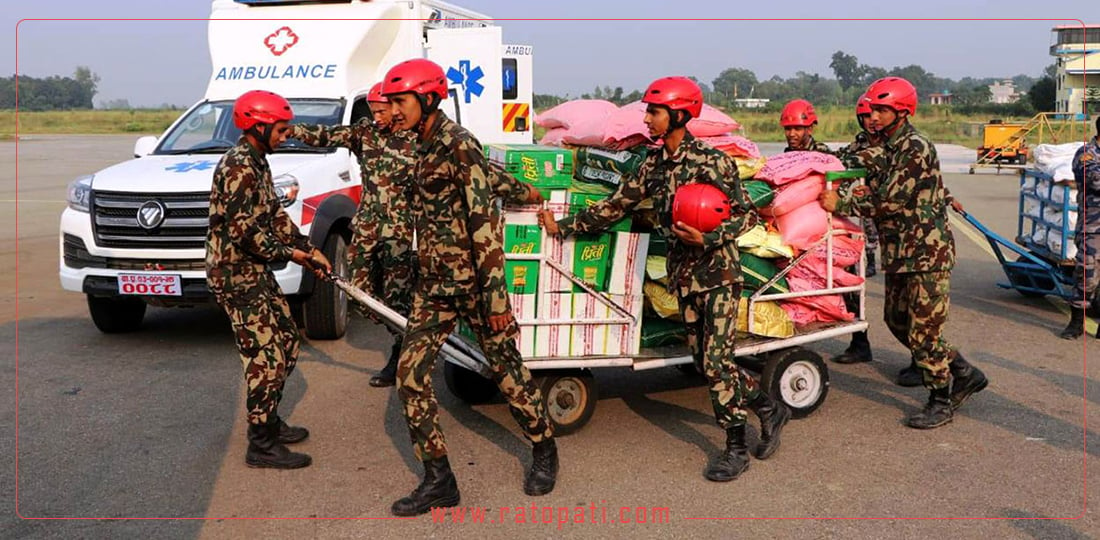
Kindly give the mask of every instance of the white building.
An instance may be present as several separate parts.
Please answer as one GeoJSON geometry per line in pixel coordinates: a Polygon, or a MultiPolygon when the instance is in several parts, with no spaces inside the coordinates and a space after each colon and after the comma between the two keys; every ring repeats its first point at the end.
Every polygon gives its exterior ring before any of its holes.
{"type": "Polygon", "coordinates": [[[1056,57],[1056,112],[1075,114],[1082,114],[1086,93],[1085,79],[1087,74],[1089,88],[1100,88],[1100,24],[1084,24],[1055,26],[1052,30],[1052,43],[1049,54],[1056,57]]]}
{"type": "Polygon", "coordinates": [[[991,94],[990,103],[1003,104],[1015,103],[1021,98],[1021,94],[1017,92],[1013,82],[1009,80],[995,82],[988,86],[991,94]]]}

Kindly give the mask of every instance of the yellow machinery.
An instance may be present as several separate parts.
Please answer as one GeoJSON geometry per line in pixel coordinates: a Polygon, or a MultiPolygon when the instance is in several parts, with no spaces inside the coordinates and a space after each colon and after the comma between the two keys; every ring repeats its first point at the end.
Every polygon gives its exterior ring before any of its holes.
{"type": "Polygon", "coordinates": [[[969,171],[972,175],[977,167],[995,167],[999,172],[1001,168],[1021,169],[1025,166],[1030,153],[1026,142],[1028,135],[1032,136],[1037,145],[1044,143],[1044,138],[1056,145],[1060,140],[1071,140],[1087,131],[1087,122],[1063,113],[1048,113],[1037,114],[1025,123],[1004,123],[998,120],[993,120],[984,126],[983,145],[977,151],[977,160],[970,167],[969,171]],[[1083,130],[1078,133],[1078,126],[1083,130]]]}

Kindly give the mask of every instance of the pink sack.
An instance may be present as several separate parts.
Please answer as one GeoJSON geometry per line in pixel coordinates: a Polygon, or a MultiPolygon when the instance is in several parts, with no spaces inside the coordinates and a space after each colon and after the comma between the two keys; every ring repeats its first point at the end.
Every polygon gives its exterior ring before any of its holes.
{"type": "Polygon", "coordinates": [[[837,157],[828,154],[808,151],[794,151],[768,157],[766,164],[756,175],[755,179],[766,181],[776,186],[799,180],[815,173],[820,174],[831,171],[838,171],[846,169],[837,157]]]}
{"type": "Polygon", "coordinates": [[[797,298],[779,302],[781,307],[789,316],[796,326],[802,326],[815,322],[851,321],[855,319],[855,315],[847,311],[841,295],[827,295],[823,296],[797,298]]]}
{"type": "MultiPolygon", "coordinates": [[[[790,287],[793,292],[800,292],[812,290],[821,290],[827,288],[826,281],[826,275],[827,267],[824,260],[811,257],[807,257],[796,266],[790,269],[787,274],[787,278],[794,278],[798,281],[798,285],[791,283],[790,287]]],[[[858,286],[864,282],[864,278],[851,273],[840,267],[833,267],[833,281],[834,287],[841,287],[858,286]]]]}
{"type": "MultiPolygon", "coordinates": [[[[834,235],[833,240],[833,265],[839,267],[847,267],[855,265],[858,263],[864,251],[865,242],[861,240],[848,236],[840,235],[834,235]]],[[[822,261],[823,265],[827,257],[827,251],[826,244],[820,244],[813,249],[813,253],[810,257],[822,261]]]]}
{"type": "MultiPolygon", "coordinates": [[[[828,215],[818,202],[814,200],[782,215],[769,218],[779,230],[783,240],[787,244],[799,250],[804,250],[819,240],[828,228],[828,215]]],[[[833,221],[833,228],[857,232],[862,230],[848,220],[834,216],[833,221]]]]}
{"type": "Polygon", "coordinates": [[[535,121],[537,125],[546,129],[559,128],[573,128],[580,124],[588,123],[594,118],[604,119],[618,109],[616,105],[610,102],[602,100],[592,100],[578,99],[562,103],[538,115],[535,121]]]}
{"type": "Polygon", "coordinates": [[[801,180],[789,183],[776,188],[772,203],[759,210],[760,214],[767,216],[780,216],[806,204],[816,202],[825,186],[824,175],[814,174],[801,180]]]}
{"type": "Polygon", "coordinates": [[[704,104],[699,118],[692,119],[688,122],[687,127],[688,131],[693,135],[697,137],[711,137],[724,135],[740,129],[741,125],[723,112],[711,106],[704,104]]]}
{"type": "Polygon", "coordinates": [[[607,118],[603,133],[604,139],[601,144],[611,145],[620,141],[635,139],[642,137],[648,142],[652,142],[648,128],[644,122],[646,104],[636,101],[620,108],[610,114],[607,118]]]}
{"type": "Polygon", "coordinates": [[[550,128],[539,141],[539,144],[551,146],[562,146],[564,136],[569,133],[567,128],[550,128]]]}
{"type": "Polygon", "coordinates": [[[756,144],[750,140],[744,137],[733,135],[723,135],[712,137],[699,137],[702,141],[732,157],[739,158],[757,158],[761,156],[760,152],[756,144]]]}

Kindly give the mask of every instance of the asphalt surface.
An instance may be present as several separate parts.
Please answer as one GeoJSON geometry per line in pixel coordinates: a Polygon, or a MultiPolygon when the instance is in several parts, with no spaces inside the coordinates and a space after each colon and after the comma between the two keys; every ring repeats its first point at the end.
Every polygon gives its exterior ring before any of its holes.
{"type": "MultiPolygon", "coordinates": [[[[242,377],[228,322],[216,308],[150,309],[140,333],[101,335],[89,320],[82,295],[61,290],[58,280],[58,221],[69,180],[128,157],[135,136],[47,136],[26,138],[18,144],[18,189],[15,182],[16,144],[0,142],[0,202],[3,206],[0,337],[12,352],[0,359],[10,398],[0,401],[0,454],[10,457],[0,472],[0,491],[8,502],[0,526],[2,538],[467,537],[487,538],[544,537],[911,538],[915,537],[1092,538],[1100,536],[1096,515],[1085,508],[1086,463],[1100,451],[1100,439],[1084,430],[1086,415],[1096,426],[1097,378],[1083,375],[1100,341],[1066,342],[1056,336],[1068,319],[1056,301],[1028,299],[994,284],[1005,279],[1000,267],[966,227],[956,225],[959,264],[953,275],[948,339],[988,374],[993,384],[966,404],[949,426],[925,432],[908,429],[902,420],[926,400],[924,390],[897,387],[890,381],[909,358],[875,314],[870,318],[875,363],[846,366],[830,364],[831,392],[819,412],[788,425],[780,451],[730,484],[710,484],[700,473],[723,444],[701,381],[669,368],[634,373],[624,368],[596,371],[601,400],[588,426],[559,442],[562,468],[556,491],[536,500],[523,495],[520,481],[530,453],[503,402],[468,407],[447,392],[438,369],[435,378],[463,505],[488,507],[488,517],[501,522],[501,508],[511,507],[505,523],[433,523],[431,518],[390,519],[389,504],[415,487],[419,477],[394,391],[368,388],[367,381],[383,364],[390,340],[382,328],[355,319],[345,340],[307,343],[282,408],[285,416],[312,429],[312,438],[298,447],[314,456],[314,466],[293,472],[246,469],[242,377]],[[558,523],[560,509],[582,506],[615,521],[620,507],[668,507],[668,523],[558,523]],[[552,507],[552,523],[515,523],[519,508],[533,505],[552,507]]],[[[1011,174],[963,174],[970,152],[958,147],[942,147],[946,183],[972,214],[1008,238],[1015,235],[1017,178],[1011,174]]],[[[869,281],[869,313],[881,313],[882,276],[869,281]]],[[[809,347],[828,357],[847,346],[844,340],[826,340],[809,347]]]]}

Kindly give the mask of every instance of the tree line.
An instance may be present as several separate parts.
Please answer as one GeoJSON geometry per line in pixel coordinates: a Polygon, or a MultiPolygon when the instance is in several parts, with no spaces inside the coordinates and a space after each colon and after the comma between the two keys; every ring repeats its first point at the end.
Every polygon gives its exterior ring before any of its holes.
{"type": "MultiPolygon", "coordinates": [[[[856,56],[837,50],[831,57],[830,67],[834,78],[800,71],[792,77],[775,76],[761,81],[752,70],[735,67],[725,69],[709,83],[690,76],[701,86],[707,103],[726,109],[736,108],[736,98],[760,98],[770,100],[764,110],[778,110],[790,99],[806,99],[821,107],[850,107],[871,82],[886,76],[904,77],[915,86],[922,103],[928,103],[932,93],[949,93],[953,95],[952,109],[961,113],[982,113],[1026,116],[1042,111],[1053,111],[1055,103],[1055,66],[1051,65],[1038,77],[1020,74],[1009,78],[981,78],[965,77],[957,81],[940,77],[918,65],[896,66],[890,69],[860,63],[856,56]],[[1006,79],[1012,80],[1017,92],[1024,94],[1018,102],[1009,104],[991,104],[989,84],[1006,79]]],[[[578,96],[583,99],[603,99],[621,105],[642,99],[641,90],[625,91],[622,87],[598,86],[593,91],[578,96]]],[[[539,110],[569,100],[570,96],[536,94],[533,105],[539,110]]]]}
{"type": "Polygon", "coordinates": [[[101,78],[85,66],[78,66],[71,77],[52,76],[43,78],[16,76],[0,79],[0,109],[14,109],[16,105],[16,88],[18,85],[18,105],[20,110],[31,111],[85,109],[93,109],[93,99],[101,78]]]}

